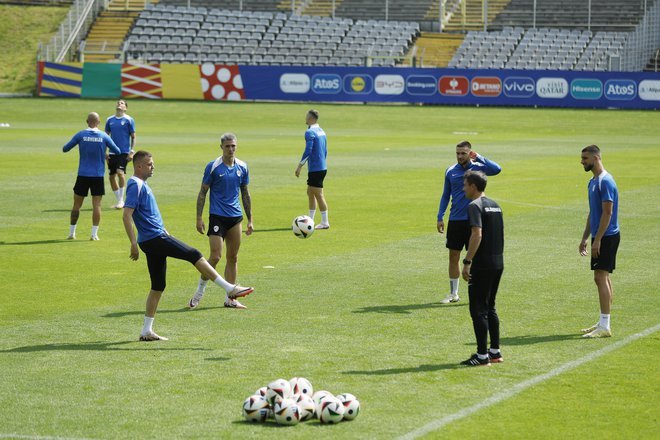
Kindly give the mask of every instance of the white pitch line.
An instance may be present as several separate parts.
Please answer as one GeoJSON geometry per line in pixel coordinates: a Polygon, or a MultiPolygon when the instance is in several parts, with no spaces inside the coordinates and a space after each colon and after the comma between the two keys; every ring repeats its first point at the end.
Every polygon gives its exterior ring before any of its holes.
{"type": "Polygon", "coordinates": [[[534,377],[517,384],[510,388],[494,395],[477,404],[436,420],[416,430],[410,432],[397,438],[401,440],[412,440],[434,431],[438,430],[451,423],[471,415],[479,411],[508,399],[537,384],[544,382],[613,351],[660,330],[660,323],[656,325],[605,347],[576,360],[564,364],[546,373],[534,377]]]}

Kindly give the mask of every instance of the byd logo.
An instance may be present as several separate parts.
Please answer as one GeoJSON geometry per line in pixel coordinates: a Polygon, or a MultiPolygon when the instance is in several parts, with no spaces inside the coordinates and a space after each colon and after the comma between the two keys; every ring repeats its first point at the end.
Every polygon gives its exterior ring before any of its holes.
{"type": "Polygon", "coordinates": [[[612,100],[631,100],[635,98],[637,92],[636,87],[636,83],[632,80],[628,80],[624,79],[618,80],[608,80],[605,84],[605,95],[607,99],[612,100]]]}
{"type": "Polygon", "coordinates": [[[525,98],[532,97],[535,92],[535,83],[533,79],[528,77],[507,77],[504,82],[503,88],[505,96],[515,98],[525,98]]]}
{"type": "Polygon", "coordinates": [[[375,79],[375,90],[377,94],[382,95],[400,95],[404,93],[405,89],[405,83],[404,78],[400,75],[378,75],[375,79]]]}
{"type": "Polygon", "coordinates": [[[341,78],[339,75],[333,74],[317,74],[312,77],[312,88],[313,92],[320,94],[335,94],[340,92],[342,87],[341,78]]]}

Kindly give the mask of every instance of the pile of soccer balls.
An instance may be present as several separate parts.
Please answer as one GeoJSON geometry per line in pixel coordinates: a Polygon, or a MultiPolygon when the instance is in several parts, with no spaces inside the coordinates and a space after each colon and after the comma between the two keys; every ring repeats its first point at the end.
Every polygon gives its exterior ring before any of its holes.
{"type": "Polygon", "coordinates": [[[246,399],[243,404],[243,414],[246,420],[253,422],[265,422],[270,418],[274,418],[275,422],[282,425],[295,425],[300,422],[309,420],[315,417],[323,424],[333,424],[345,420],[353,420],[358,416],[360,409],[360,403],[354,395],[347,393],[340,394],[336,396],[325,390],[314,392],[312,385],[306,378],[296,377],[289,381],[278,379],[272,382],[266,387],[261,387],[251,396],[246,399]]]}

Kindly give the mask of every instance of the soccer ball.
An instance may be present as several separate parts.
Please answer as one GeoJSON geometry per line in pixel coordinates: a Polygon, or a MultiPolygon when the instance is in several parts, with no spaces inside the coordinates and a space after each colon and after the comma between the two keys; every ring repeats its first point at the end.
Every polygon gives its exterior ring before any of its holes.
{"type": "Polygon", "coordinates": [[[269,384],[266,391],[266,399],[268,403],[272,406],[278,401],[293,397],[292,396],[291,387],[290,383],[286,380],[282,379],[277,379],[269,384]]]}
{"type": "MultiPolygon", "coordinates": [[[[334,397],[331,393],[325,390],[319,390],[313,394],[312,398],[314,402],[317,407],[318,408],[322,399],[328,396],[334,397]]],[[[317,415],[319,414],[317,410],[317,415]]]]}
{"type": "Polygon", "coordinates": [[[344,407],[342,403],[335,397],[330,396],[326,396],[321,400],[320,405],[317,409],[318,416],[321,423],[326,424],[330,424],[339,423],[343,419],[344,413],[344,407]]]}
{"type": "Polygon", "coordinates": [[[296,402],[292,399],[284,399],[275,403],[273,409],[275,420],[278,424],[285,425],[295,425],[299,423],[300,419],[300,410],[296,402]]]}
{"type": "Polygon", "coordinates": [[[313,394],[313,388],[311,384],[307,379],[300,377],[295,377],[289,380],[291,386],[292,392],[294,396],[302,394],[307,395],[311,397],[313,394]]]}
{"type": "Polygon", "coordinates": [[[265,398],[266,397],[267,387],[266,388],[265,386],[260,388],[256,391],[255,391],[253,395],[259,395],[265,398]]]}
{"type": "Polygon", "coordinates": [[[360,410],[360,403],[355,396],[349,393],[344,393],[337,396],[337,399],[343,404],[344,408],[344,420],[351,420],[355,419],[358,415],[360,410]]]}
{"type": "Polygon", "coordinates": [[[249,397],[244,401],[243,408],[243,415],[246,420],[253,422],[263,422],[267,419],[269,411],[269,407],[268,403],[264,397],[258,395],[254,395],[249,397]]]}
{"type": "Polygon", "coordinates": [[[303,239],[310,237],[313,234],[315,225],[313,220],[308,216],[302,215],[297,217],[293,220],[292,227],[293,232],[296,237],[303,239]]]}
{"type": "Polygon", "coordinates": [[[310,419],[314,417],[316,412],[316,406],[314,402],[310,396],[303,394],[299,394],[301,395],[296,396],[296,404],[298,405],[300,413],[300,421],[305,421],[310,419]]]}

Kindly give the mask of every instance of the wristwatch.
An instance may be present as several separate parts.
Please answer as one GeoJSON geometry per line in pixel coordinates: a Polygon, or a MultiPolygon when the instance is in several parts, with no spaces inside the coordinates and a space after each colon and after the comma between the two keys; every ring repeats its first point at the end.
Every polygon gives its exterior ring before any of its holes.
{"type": "Polygon", "coordinates": [[[463,264],[465,265],[469,265],[473,262],[472,261],[467,259],[463,259],[463,264]]]}

